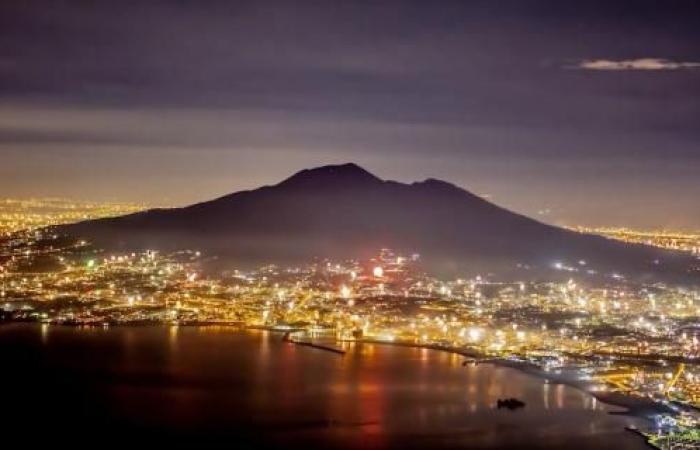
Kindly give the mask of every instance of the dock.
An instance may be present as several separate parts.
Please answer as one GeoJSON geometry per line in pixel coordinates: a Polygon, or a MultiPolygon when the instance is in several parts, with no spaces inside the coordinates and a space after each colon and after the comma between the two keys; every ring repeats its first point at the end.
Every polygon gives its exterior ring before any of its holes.
{"type": "Polygon", "coordinates": [[[343,349],[329,345],[323,344],[315,343],[311,341],[304,341],[296,340],[291,337],[291,333],[288,332],[284,335],[282,340],[296,345],[309,347],[327,351],[342,355],[343,355],[347,352],[343,349]]]}

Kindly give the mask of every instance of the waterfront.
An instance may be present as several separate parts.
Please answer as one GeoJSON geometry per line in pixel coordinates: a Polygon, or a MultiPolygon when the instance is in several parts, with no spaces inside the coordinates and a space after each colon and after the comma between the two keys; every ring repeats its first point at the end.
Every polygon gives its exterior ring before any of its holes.
{"type": "Polygon", "coordinates": [[[79,442],[84,439],[173,442],[215,440],[237,448],[249,447],[382,448],[605,448],[613,443],[619,449],[645,449],[642,439],[624,430],[627,425],[641,424],[637,418],[607,414],[614,409],[573,388],[551,384],[512,369],[486,364],[462,367],[462,356],[424,349],[364,344],[345,344],[345,356],[282,342],[281,335],[262,331],[243,331],[228,327],[136,326],[86,328],[16,323],[0,326],[0,352],[3,356],[4,411],[8,412],[3,428],[19,433],[32,431],[37,438],[61,435],[79,442]],[[497,398],[515,397],[526,401],[526,409],[514,412],[495,409],[497,398]]]}

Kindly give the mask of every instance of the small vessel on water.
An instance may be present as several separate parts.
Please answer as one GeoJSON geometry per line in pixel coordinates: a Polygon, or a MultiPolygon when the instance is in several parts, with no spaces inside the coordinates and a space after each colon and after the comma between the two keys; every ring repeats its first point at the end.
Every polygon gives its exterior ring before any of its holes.
{"type": "Polygon", "coordinates": [[[497,399],[497,409],[506,408],[512,410],[522,408],[526,405],[524,402],[515,398],[509,398],[505,399],[497,399]]]}

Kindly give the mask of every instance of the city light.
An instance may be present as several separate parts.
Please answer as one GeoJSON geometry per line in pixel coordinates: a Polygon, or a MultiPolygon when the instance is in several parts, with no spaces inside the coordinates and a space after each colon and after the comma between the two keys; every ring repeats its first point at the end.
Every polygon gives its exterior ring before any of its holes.
{"type": "MultiPolygon", "coordinates": [[[[22,234],[0,250],[11,255],[15,244],[23,248],[21,256],[5,261],[0,272],[2,312],[8,319],[53,324],[106,327],[132,323],[203,324],[233,324],[237,326],[294,331],[297,341],[305,336],[325,335],[337,342],[360,341],[439,348],[517,367],[521,363],[547,377],[564,376],[579,380],[588,392],[617,392],[661,402],[670,400],[700,407],[700,343],[700,294],[692,289],[646,285],[612,280],[605,286],[587,285],[574,280],[513,282],[493,281],[482,275],[441,280],[419,270],[419,260],[398,255],[387,249],[381,250],[368,269],[365,261],[311,263],[288,268],[265,266],[250,270],[234,269],[229,277],[204,276],[200,262],[208,256],[199,250],[173,254],[151,251],[106,254],[82,245],[68,245],[55,252],[39,233],[22,234]],[[49,255],[56,260],[56,272],[23,272],[20,267],[49,255]],[[65,308],[44,308],[61,298],[78,298],[65,308]],[[662,363],[663,371],[648,363],[649,358],[662,363]],[[30,293],[34,301],[25,300],[30,293]]],[[[566,271],[569,266],[560,261],[556,267],[566,271]]]]}

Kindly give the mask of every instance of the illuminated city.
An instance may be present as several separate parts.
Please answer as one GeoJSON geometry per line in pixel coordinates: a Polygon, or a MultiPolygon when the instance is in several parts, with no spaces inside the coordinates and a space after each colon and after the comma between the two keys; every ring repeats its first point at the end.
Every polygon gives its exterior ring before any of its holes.
{"type": "MultiPolygon", "coordinates": [[[[349,341],[420,347],[448,351],[463,356],[466,365],[487,362],[512,367],[554,383],[562,383],[582,389],[601,400],[656,419],[657,428],[650,428],[646,436],[658,443],[682,439],[700,424],[700,290],[670,287],[660,283],[643,285],[613,279],[608,286],[586,286],[571,279],[565,282],[496,282],[481,276],[469,279],[440,280],[422,272],[420,254],[399,255],[388,249],[378,249],[376,257],[366,261],[318,261],[296,267],[265,266],[249,271],[230,270],[217,277],[202,271],[208,255],[192,249],[165,255],[157,251],[108,254],[84,241],[30,230],[9,233],[2,244],[1,291],[3,320],[37,322],[42,328],[58,326],[107,327],[128,325],[201,326],[219,325],[276,331],[290,341],[342,353],[349,341]]],[[[27,217],[26,225],[53,224],[60,220],[53,212],[25,214],[18,207],[11,215],[16,218],[27,217]]],[[[97,211],[115,212],[114,206],[95,207],[97,211]]],[[[560,271],[573,270],[558,263],[560,271]]]]}
{"type": "Polygon", "coordinates": [[[584,233],[598,234],[607,237],[625,242],[649,245],[667,249],[689,252],[696,255],[700,255],[700,232],[648,231],[628,229],[626,228],[601,228],[571,227],[571,229],[584,233]]]}
{"type": "Polygon", "coordinates": [[[145,209],[145,205],[140,205],[125,203],[92,202],[55,198],[15,199],[6,198],[0,200],[0,236],[9,236],[14,232],[24,232],[53,225],[76,222],[93,219],[118,216],[136,212],[145,209]]]}
{"type": "Polygon", "coordinates": [[[0,425],[9,446],[232,448],[236,450],[700,450],[700,36],[698,0],[441,0],[324,0],[90,1],[0,0],[0,425]]]}

